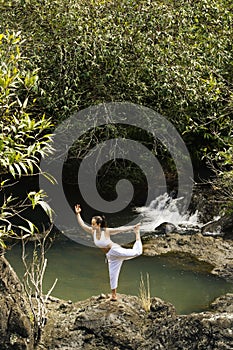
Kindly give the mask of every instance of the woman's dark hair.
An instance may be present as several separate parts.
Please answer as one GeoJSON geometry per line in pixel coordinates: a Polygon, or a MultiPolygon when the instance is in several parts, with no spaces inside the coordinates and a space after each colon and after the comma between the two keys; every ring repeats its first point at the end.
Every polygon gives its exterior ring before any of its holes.
{"type": "Polygon", "coordinates": [[[99,225],[99,223],[101,228],[106,228],[107,226],[107,224],[105,216],[101,215],[102,216],[94,216],[93,219],[95,219],[97,224],[99,225]]]}

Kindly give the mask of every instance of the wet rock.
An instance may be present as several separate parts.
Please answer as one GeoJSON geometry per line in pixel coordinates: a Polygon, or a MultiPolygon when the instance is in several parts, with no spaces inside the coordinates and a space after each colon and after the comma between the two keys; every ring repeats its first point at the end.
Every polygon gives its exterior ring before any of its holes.
{"type": "Polygon", "coordinates": [[[212,221],[203,225],[201,231],[203,235],[212,235],[221,236],[225,238],[226,239],[233,239],[233,213],[229,214],[227,214],[220,218],[212,221]]]}
{"type": "MultiPolygon", "coordinates": [[[[202,265],[208,264],[210,272],[231,282],[233,281],[233,262],[232,258],[233,244],[233,240],[226,240],[220,237],[215,238],[211,236],[203,236],[201,233],[193,235],[175,234],[168,234],[164,236],[155,236],[143,242],[143,251],[144,255],[153,256],[172,254],[177,257],[177,263],[180,258],[188,263],[191,256],[194,262],[196,260],[200,261],[202,265]]],[[[195,263],[191,264],[195,267],[195,263]]]]}
{"type": "Polygon", "coordinates": [[[34,332],[33,325],[30,319],[30,308],[29,303],[25,295],[21,284],[17,276],[6,259],[4,257],[0,257],[0,303],[1,307],[0,316],[0,349],[5,350],[17,349],[18,350],[29,350],[34,349],[34,332]]]}
{"type": "Polygon", "coordinates": [[[175,225],[171,223],[167,222],[165,222],[161,224],[154,229],[154,232],[158,234],[167,234],[173,232],[177,232],[177,229],[175,225]]]}
{"type": "Polygon", "coordinates": [[[232,332],[233,322],[233,315],[230,309],[224,311],[224,303],[228,305],[232,304],[233,298],[233,294],[228,294],[224,297],[219,298],[213,305],[213,310],[208,312],[198,313],[194,313],[190,315],[177,315],[174,306],[158,298],[152,298],[150,310],[148,313],[143,309],[139,298],[135,296],[128,296],[120,294],[118,302],[111,302],[108,297],[104,298],[95,297],[70,305],[70,309],[68,314],[63,313],[57,304],[51,302],[50,307],[49,321],[45,328],[43,336],[38,348],[41,350],[50,349],[77,350],[82,349],[87,350],[96,349],[109,350],[126,349],[130,350],[161,349],[167,350],[184,349],[231,349],[233,344],[232,332]]]}
{"type": "Polygon", "coordinates": [[[196,234],[200,232],[200,227],[198,225],[194,225],[188,224],[189,225],[180,224],[177,228],[177,233],[185,235],[192,235],[196,234]]]}
{"type": "Polygon", "coordinates": [[[177,233],[177,229],[175,225],[171,224],[173,223],[164,222],[155,228],[154,231],[144,233],[141,237],[142,238],[142,242],[146,242],[149,241],[149,240],[161,235],[165,235],[171,233],[177,233]]]}

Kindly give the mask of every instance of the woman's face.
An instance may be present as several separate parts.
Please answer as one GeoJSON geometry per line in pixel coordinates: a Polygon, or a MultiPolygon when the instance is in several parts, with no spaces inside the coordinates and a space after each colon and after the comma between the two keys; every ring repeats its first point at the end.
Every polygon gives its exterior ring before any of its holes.
{"type": "Polygon", "coordinates": [[[96,223],[96,219],[92,218],[91,223],[92,228],[96,228],[101,227],[99,226],[101,225],[96,223]]]}

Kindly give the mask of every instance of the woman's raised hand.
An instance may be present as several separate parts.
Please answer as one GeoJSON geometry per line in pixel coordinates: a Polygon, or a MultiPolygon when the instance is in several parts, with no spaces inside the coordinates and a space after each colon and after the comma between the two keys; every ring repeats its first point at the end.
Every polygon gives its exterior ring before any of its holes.
{"type": "Polygon", "coordinates": [[[76,214],[80,214],[81,210],[81,208],[79,204],[78,203],[75,207],[75,212],[76,214]]]}

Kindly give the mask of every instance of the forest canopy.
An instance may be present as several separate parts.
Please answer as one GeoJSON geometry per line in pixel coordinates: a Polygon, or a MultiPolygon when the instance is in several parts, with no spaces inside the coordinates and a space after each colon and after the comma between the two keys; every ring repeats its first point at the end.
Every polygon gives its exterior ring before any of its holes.
{"type": "MultiPolygon", "coordinates": [[[[227,187],[232,186],[233,144],[232,146],[233,78],[232,40],[233,36],[233,5],[231,0],[172,1],[162,0],[146,0],[82,0],[17,0],[5,1],[1,0],[0,5],[0,31],[3,35],[14,32],[18,34],[22,43],[20,48],[22,55],[26,57],[24,69],[37,74],[38,78],[32,90],[35,104],[30,106],[30,115],[38,120],[38,111],[47,118],[51,118],[55,126],[75,112],[87,107],[104,102],[127,101],[145,106],[153,109],[171,121],[182,136],[192,157],[194,168],[198,168],[203,161],[210,161],[227,187]]],[[[17,87],[18,96],[25,95],[25,88],[17,87]]],[[[134,135],[134,129],[127,131],[134,135]]],[[[29,85],[33,83],[33,73],[29,85]]]]}

